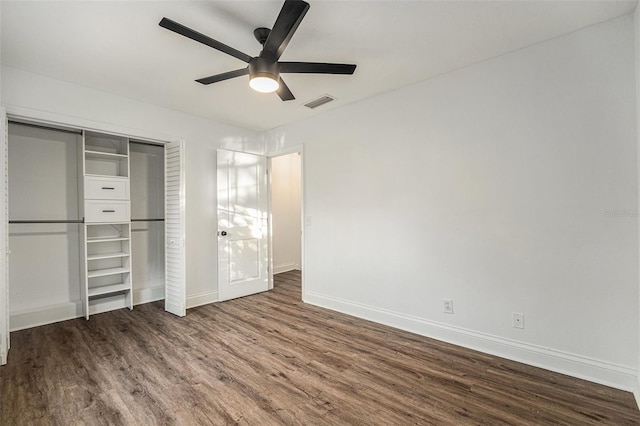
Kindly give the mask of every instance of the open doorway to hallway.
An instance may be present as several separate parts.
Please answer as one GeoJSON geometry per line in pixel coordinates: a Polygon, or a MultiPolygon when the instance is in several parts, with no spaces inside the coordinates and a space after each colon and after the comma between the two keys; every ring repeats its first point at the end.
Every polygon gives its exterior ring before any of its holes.
{"type": "MultiPolygon", "coordinates": [[[[274,275],[292,271],[301,271],[302,267],[302,159],[300,151],[270,158],[271,180],[272,254],[274,275]]],[[[274,286],[278,286],[278,280],[274,280],[274,286]]]]}

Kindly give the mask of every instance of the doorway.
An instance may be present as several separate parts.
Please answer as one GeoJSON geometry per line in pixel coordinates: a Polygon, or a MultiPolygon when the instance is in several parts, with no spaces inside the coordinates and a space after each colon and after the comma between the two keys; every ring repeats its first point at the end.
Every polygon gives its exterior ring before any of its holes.
{"type": "Polygon", "coordinates": [[[273,275],[296,271],[303,271],[303,196],[302,173],[302,153],[300,149],[295,151],[271,157],[270,162],[271,179],[270,184],[271,203],[272,267],[273,275]]]}

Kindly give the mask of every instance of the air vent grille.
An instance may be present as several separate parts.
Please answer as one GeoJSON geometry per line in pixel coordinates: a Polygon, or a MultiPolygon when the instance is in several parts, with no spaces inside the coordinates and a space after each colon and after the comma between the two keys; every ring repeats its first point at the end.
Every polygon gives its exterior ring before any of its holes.
{"type": "Polygon", "coordinates": [[[328,95],[324,95],[320,97],[305,104],[303,105],[306,107],[311,108],[309,109],[314,109],[320,106],[333,101],[336,99],[328,95]]]}

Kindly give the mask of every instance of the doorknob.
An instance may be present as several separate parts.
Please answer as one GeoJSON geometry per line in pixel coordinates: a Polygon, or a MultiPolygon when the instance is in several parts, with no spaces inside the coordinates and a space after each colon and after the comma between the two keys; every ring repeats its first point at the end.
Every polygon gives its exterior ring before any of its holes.
{"type": "Polygon", "coordinates": [[[227,236],[227,232],[225,231],[218,231],[218,235],[221,236],[227,236]]]}

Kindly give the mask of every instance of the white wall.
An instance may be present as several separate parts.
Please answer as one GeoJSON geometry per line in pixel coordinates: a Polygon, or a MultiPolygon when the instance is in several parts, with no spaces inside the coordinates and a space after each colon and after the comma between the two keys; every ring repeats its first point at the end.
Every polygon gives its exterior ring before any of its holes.
{"type": "Polygon", "coordinates": [[[187,300],[188,306],[217,300],[217,273],[216,258],[217,254],[216,179],[216,148],[224,148],[262,153],[263,144],[255,132],[216,123],[208,120],[50,78],[9,67],[2,67],[2,102],[10,113],[28,116],[36,116],[41,119],[135,136],[168,141],[184,138],[186,147],[186,188],[187,236],[186,240],[187,262],[187,300]]]}
{"type": "Polygon", "coordinates": [[[286,155],[271,158],[271,195],[272,227],[273,263],[274,273],[278,273],[301,268],[301,157],[298,152],[286,155]]]}
{"type": "Polygon", "coordinates": [[[533,46],[269,132],[268,152],[299,144],[305,144],[305,214],[311,221],[305,232],[305,301],[525,362],[629,390],[634,387],[638,366],[639,309],[636,133],[633,18],[626,16],[533,46]],[[525,313],[525,330],[512,328],[512,312],[525,313]],[[443,299],[454,299],[455,314],[443,314],[443,299]]]}

